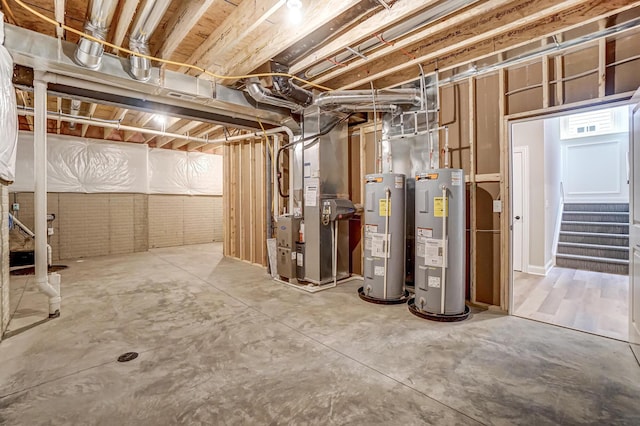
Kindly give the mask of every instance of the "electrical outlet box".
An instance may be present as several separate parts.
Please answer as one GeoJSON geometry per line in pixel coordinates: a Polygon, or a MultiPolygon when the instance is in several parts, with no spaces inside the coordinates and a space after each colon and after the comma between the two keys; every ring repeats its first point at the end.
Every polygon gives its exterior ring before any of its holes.
{"type": "Polygon", "coordinates": [[[493,213],[501,213],[502,211],[502,204],[501,200],[493,200],[493,213]]]}
{"type": "Polygon", "coordinates": [[[20,207],[19,203],[13,203],[12,208],[13,211],[15,212],[19,211],[20,207]]]}

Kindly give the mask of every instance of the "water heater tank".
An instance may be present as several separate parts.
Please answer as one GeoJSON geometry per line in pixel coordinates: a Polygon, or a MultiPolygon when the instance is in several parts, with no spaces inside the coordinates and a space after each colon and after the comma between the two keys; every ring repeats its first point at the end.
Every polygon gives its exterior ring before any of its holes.
{"type": "Polygon", "coordinates": [[[469,312],[465,304],[465,185],[463,171],[459,169],[437,169],[416,176],[415,199],[415,300],[409,304],[419,312],[439,316],[459,316],[469,312]]]}
{"type": "Polygon", "coordinates": [[[360,291],[360,297],[368,301],[376,303],[403,303],[405,299],[405,175],[386,173],[366,175],[365,182],[364,234],[364,283],[360,291]]]}

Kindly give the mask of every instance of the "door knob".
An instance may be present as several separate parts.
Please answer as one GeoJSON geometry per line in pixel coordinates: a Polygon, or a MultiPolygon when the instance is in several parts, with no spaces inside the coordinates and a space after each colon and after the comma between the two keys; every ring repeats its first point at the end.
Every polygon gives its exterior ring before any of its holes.
{"type": "Polygon", "coordinates": [[[520,220],[520,216],[515,216],[516,221],[517,220],[520,220]]]}

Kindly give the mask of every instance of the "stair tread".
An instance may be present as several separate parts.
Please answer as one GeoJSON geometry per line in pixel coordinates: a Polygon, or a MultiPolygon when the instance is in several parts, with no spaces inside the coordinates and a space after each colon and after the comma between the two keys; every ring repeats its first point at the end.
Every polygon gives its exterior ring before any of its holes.
{"type": "Polygon", "coordinates": [[[564,254],[559,253],[555,255],[558,258],[581,260],[591,261],[603,263],[612,263],[624,265],[628,265],[630,260],[622,259],[608,258],[589,256],[580,255],[564,254]]]}
{"type": "Polygon", "coordinates": [[[602,233],[601,233],[574,231],[560,231],[560,234],[570,235],[589,236],[598,237],[621,238],[628,238],[629,234],[602,233]]]}
{"type": "Polygon", "coordinates": [[[606,245],[594,244],[584,243],[562,242],[558,242],[558,246],[578,247],[581,248],[601,249],[603,250],[607,249],[623,251],[628,251],[630,247],[626,246],[618,246],[606,245]]]}
{"type": "Polygon", "coordinates": [[[579,224],[582,225],[596,225],[615,226],[626,226],[630,225],[628,223],[618,222],[600,222],[578,221],[568,221],[564,220],[560,223],[564,224],[575,225],[579,224]]]}
{"type": "Polygon", "coordinates": [[[609,212],[605,211],[570,211],[564,210],[564,213],[571,214],[579,214],[600,215],[624,215],[628,216],[630,212],[621,212],[613,211],[609,212]]]}

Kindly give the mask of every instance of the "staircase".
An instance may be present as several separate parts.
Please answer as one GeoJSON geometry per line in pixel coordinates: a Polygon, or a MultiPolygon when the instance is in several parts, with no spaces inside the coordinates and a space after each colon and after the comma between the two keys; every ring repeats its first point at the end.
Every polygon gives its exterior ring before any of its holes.
{"type": "Polygon", "coordinates": [[[556,266],[577,269],[628,275],[629,265],[629,204],[572,203],[565,204],[563,213],[556,258],[556,266]]]}

